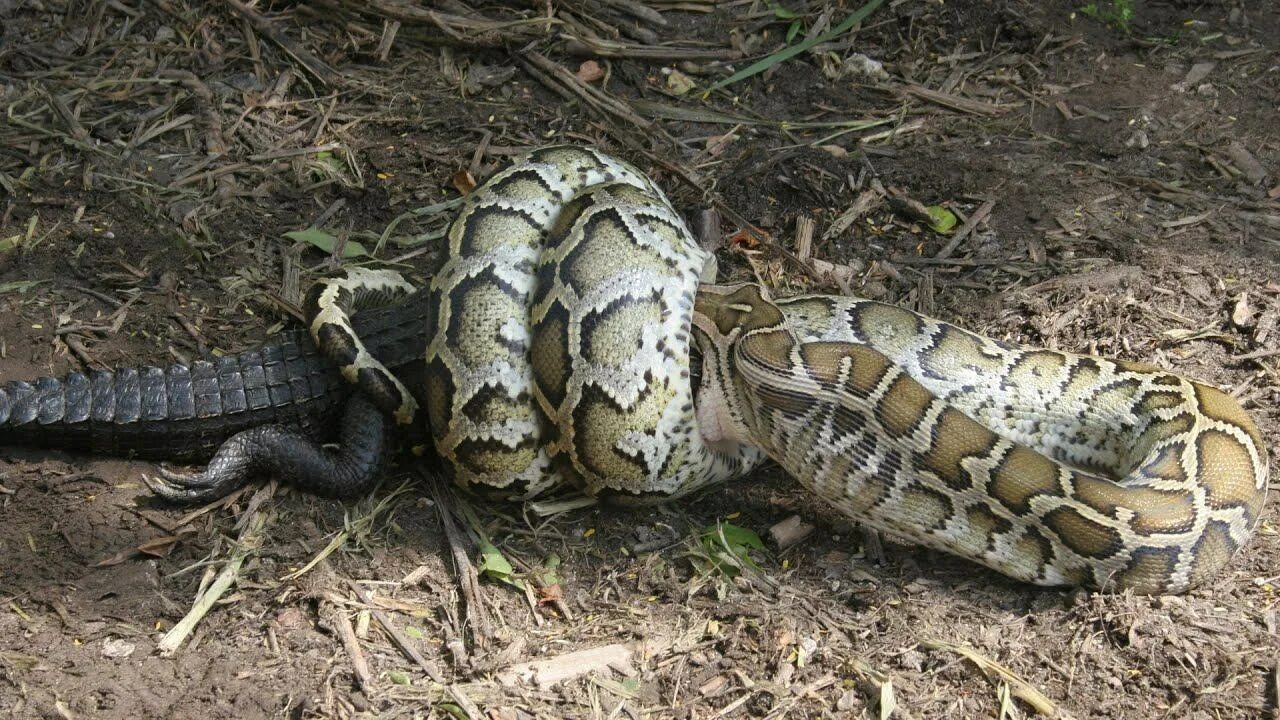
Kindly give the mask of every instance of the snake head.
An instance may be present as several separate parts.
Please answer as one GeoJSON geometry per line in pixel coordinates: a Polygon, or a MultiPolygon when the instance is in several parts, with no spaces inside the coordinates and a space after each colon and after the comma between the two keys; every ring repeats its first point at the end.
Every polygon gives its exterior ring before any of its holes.
{"type": "Polygon", "coordinates": [[[696,395],[696,411],[700,432],[708,443],[750,443],[750,435],[745,419],[748,408],[743,402],[735,371],[735,347],[738,340],[754,331],[777,327],[784,322],[783,316],[764,288],[754,284],[704,285],[699,287],[692,322],[694,339],[701,354],[701,379],[696,395]]]}

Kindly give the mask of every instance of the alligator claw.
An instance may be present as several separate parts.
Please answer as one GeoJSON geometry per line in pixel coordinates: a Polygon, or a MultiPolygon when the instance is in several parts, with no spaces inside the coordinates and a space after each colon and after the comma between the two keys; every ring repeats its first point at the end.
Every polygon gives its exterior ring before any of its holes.
{"type": "Polygon", "coordinates": [[[210,502],[228,494],[242,484],[234,478],[224,477],[220,480],[207,472],[191,473],[176,472],[161,465],[158,469],[159,477],[154,477],[143,474],[142,479],[153,494],[168,502],[186,504],[210,502]]]}

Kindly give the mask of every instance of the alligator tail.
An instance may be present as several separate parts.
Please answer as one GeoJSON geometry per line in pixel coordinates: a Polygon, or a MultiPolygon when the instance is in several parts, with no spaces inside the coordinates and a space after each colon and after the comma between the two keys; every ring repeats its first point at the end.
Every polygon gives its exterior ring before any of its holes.
{"type": "Polygon", "coordinates": [[[211,360],[167,366],[72,372],[60,378],[44,377],[33,382],[11,381],[0,385],[0,445],[52,448],[85,453],[183,461],[208,459],[228,437],[248,428],[267,424],[286,425],[316,439],[331,431],[350,391],[330,361],[319,353],[305,332],[297,330],[282,333],[260,348],[211,360]]]}

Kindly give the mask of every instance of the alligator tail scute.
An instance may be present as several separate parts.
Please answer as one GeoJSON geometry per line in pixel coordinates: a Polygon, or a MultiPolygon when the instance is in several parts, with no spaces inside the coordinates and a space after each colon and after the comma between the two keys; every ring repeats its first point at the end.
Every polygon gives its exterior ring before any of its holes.
{"type": "Polygon", "coordinates": [[[0,386],[0,444],[47,447],[96,453],[183,460],[208,458],[224,439],[248,427],[269,423],[296,425],[309,434],[333,419],[349,394],[333,366],[315,350],[303,331],[294,331],[283,333],[261,348],[192,364],[68,373],[61,378],[43,377],[33,382],[11,381],[0,386]]]}

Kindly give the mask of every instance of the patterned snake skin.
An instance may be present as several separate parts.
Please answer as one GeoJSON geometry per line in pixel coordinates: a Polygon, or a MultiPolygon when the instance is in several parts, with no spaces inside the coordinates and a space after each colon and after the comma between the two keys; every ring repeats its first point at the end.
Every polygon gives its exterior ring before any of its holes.
{"type": "MultiPolygon", "coordinates": [[[[1250,536],[1261,512],[1267,485],[1267,456],[1258,430],[1236,402],[1211,387],[1141,364],[1006,345],[891,305],[817,295],[772,301],[759,285],[709,286],[715,268],[657,187],[630,166],[592,150],[559,146],[538,151],[474,191],[448,233],[448,261],[432,282],[426,353],[425,415],[435,446],[463,482],[495,486],[526,497],[567,482],[593,493],[673,496],[742,474],[766,455],[838,510],[875,528],[976,561],[1025,582],[1179,593],[1217,573],[1250,536]],[[695,394],[690,355],[694,343],[702,353],[701,383],[695,394]]],[[[336,290],[317,290],[312,334],[381,408],[407,423],[419,423],[411,393],[365,351],[340,302],[360,285],[399,287],[398,276],[376,273],[337,281],[336,290]]]]}

